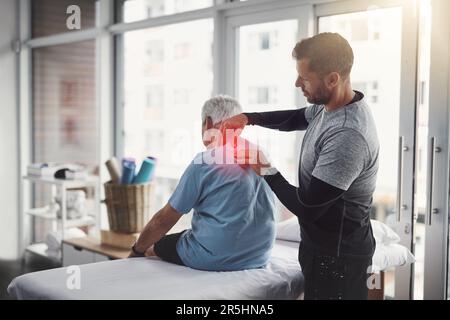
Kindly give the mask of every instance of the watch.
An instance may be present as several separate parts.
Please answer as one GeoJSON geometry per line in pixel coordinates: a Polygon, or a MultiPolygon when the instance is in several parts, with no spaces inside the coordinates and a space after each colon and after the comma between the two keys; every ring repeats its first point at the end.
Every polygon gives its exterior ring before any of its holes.
{"type": "Polygon", "coordinates": [[[136,249],[135,247],[137,243],[137,240],[133,245],[131,249],[134,255],[138,256],[139,257],[143,257],[145,256],[145,252],[141,252],[136,249]]]}

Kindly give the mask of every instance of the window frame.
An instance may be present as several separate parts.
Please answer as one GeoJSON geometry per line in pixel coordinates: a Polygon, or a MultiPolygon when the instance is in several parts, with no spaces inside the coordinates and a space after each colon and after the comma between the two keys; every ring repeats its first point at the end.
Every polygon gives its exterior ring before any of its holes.
{"type": "MultiPolygon", "coordinates": [[[[238,21],[244,17],[252,17],[252,21],[267,22],[276,16],[275,11],[282,10],[290,11],[293,7],[310,6],[307,14],[303,12],[307,30],[313,30],[312,34],[308,32],[305,37],[316,33],[319,17],[367,10],[374,0],[251,0],[243,2],[232,2],[228,0],[215,0],[212,7],[126,23],[117,23],[120,14],[117,1],[99,0],[98,20],[96,27],[78,31],[74,31],[31,39],[31,0],[20,0],[19,5],[18,24],[20,28],[18,40],[14,45],[19,59],[19,89],[18,100],[19,144],[18,151],[19,167],[18,180],[26,173],[26,165],[32,161],[33,148],[32,137],[33,128],[32,109],[32,49],[95,39],[97,44],[97,77],[98,85],[96,89],[100,126],[100,161],[103,162],[113,154],[120,158],[123,154],[123,115],[122,108],[123,94],[120,89],[123,79],[123,72],[120,67],[123,66],[120,38],[116,36],[129,31],[206,18],[213,18],[214,24],[213,71],[214,79],[213,92],[233,94],[235,89],[235,72],[230,70],[235,70],[236,66],[234,61],[235,43],[230,42],[229,22],[238,21]],[[233,68],[225,68],[223,61],[232,62],[233,68]]],[[[32,195],[31,190],[19,191],[19,213],[30,204],[32,195]]],[[[379,8],[402,5],[404,0],[377,0],[376,3],[379,8]]],[[[24,251],[23,215],[19,214],[19,253],[24,251]]],[[[402,76],[415,78],[415,70],[402,70],[402,76]]],[[[108,176],[106,170],[101,166],[100,179],[105,182],[108,176]]],[[[436,73],[430,78],[430,82],[439,80],[441,74],[435,69],[436,73]]],[[[430,99],[445,101],[444,92],[430,99]]],[[[442,121],[447,121],[445,109],[439,109],[442,121]]],[[[406,43],[403,47],[414,53],[414,45],[406,43]]],[[[411,186],[404,186],[407,194],[412,195],[411,186]]],[[[402,298],[411,297],[408,292],[402,292],[402,298]]],[[[448,180],[448,175],[443,174],[441,179],[448,180]]],[[[446,155],[441,161],[449,163],[446,155]]],[[[412,170],[412,163],[405,170],[412,170]]],[[[413,98],[404,97],[405,101],[413,98]]],[[[448,195],[441,195],[444,200],[448,195]]],[[[448,215],[448,207],[444,210],[448,215]]],[[[302,105],[299,99],[298,106],[302,105]]]]}
{"type": "MultiPolygon", "coordinates": [[[[229,53],[227,46],[227,21],[244,16],[252,16],[263,23],[283,19],[292,9],[308,5],[305,25],[308,25],[308,36],[312,35],[311,27],[314,20],[313,11],[313,4],[322,0],[250,0],[243,2],[227,0],[214,0],[211,7],[157,17],[126,23],[118,22],[121,15],[120,8],[120,0],[97,0],[97,19],[95,27],[33,38],[31,31],[31,0],[20,0],[19,6],[20,26],[20,36],[18,41],[20,61],[20,78],[19,89],[20,93],[19,112],[20,147],[18,151],[20,160],[18,178],[26,174],[26,166],[33,161],[33,134],[32,61],[32,50],[40,48],[91,40],[96,40],[96,91],[100,141],[99,154],[100,163],[104,163],[110,156],[123,157],[124,144],[123,137],[124,126],[123,101],[123,45],[121,36],[125,32],[209,18],[213,19],[214,28],[213,41],[213,94],[224,93],[232,95],[228,82],[230,78],[224,63],[229,53]],[[281,16],[274,12],[284,12],[281,16]]],[[[19,210],[32,202],[32,189],[19,193],[19,210]]],[[[102,183],[109,179],[108,173],[104,166],[100,166],[100,179],[102,183]]],[[[19,227],[19,250],[24,249],[23,230],[19,227]]],[[[107,210],[99,205],[103,217],[107,210]]],[[[296,140],[299,147],[301,138],[299,134],[296,140]]],[[[98,191],[102,196],[103,191],[100,187],[98,191]]],[[[20,227],[24,221],[19,219],[20,227]]]]}

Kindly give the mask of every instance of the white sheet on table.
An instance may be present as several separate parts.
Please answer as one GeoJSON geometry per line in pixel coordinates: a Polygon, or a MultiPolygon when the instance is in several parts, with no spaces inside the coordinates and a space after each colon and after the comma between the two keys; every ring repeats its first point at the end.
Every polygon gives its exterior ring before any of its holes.
{"type": "Polygon", "coordinates": [[[303,278],[297,258],[298,244],[284,241],[277,241],[272,251],[272,256],[266,268],[229,272],[215,272],[195,270],[190,268],[168,263],[155,258],[151,259],[139,258],[118,260],[82,265],[80,266],[81,286],[80,290],[74,289],[70,290],[67,286],[67,280],[71,274],[67,273],[67,268],[61,268],[26,274],[15,278],[8,288],[9,295],[17,299],[190,299],[296,299],[303,290],[303,278]]]}
{"type": "MultiPolygon", "coordinates": [[[[303,289],[303,278],[297,258],[298,248],[298,242],[277,240],[270,262],[265,268],[232,272],[215,272],[201,271],[164,262],[158,259],[150,259],[140,258],[110,261],[84,265],[80,266],[81,276],[81,290],[67,290],[66,282],[69,276],[66,268],[62,268],[32,273],[15,278],[8,288],[9,295],[18,299],[296,299],[303,289]]],[[[414,255],[405,247],[399,244],[377,245],[373,258],[372,272],[376,272],[390,268],[400,266],[414,262],[414,255]]]]}

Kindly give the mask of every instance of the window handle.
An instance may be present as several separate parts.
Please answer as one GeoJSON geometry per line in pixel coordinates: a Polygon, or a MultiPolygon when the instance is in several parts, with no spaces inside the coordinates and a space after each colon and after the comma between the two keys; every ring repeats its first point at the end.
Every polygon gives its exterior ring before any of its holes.
{"type": "Polygon", "coordinates": [[[428,178],[429,176],[428,202],[428,206],[427,223],[430,227],[432,224],[432,214],[436,214],[440,213],[438,208],[433,208],[433,196],[434,184],[435,162],[435,154],[441,152],[441,148],[440,147],[436,147],[436,139],[435,137],[431,137],[430,150],[430,160],[428,178]]]}
{"type": "Polygon", "coordinates": [[[404,146],[404,136],[400,136],[399,138],[398,161],[398,176],[397,197],[397,221],[400,222],[401,218],[401,214],[402,210],[406,210],[408,205],[402,204],[403,200],[402,201],[403,189],[403,172],[404,156],[404,152],[408,151],[410,149],[406,146],[404,146]]]}

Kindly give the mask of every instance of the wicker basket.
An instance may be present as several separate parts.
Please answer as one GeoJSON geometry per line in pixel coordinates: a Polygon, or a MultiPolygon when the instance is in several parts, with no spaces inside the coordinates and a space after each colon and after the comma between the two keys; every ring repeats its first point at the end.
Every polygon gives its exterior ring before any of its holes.
{"type": "Polygon", "coordinates": [[[111,182],[104,183],[105,191],[105,200],[107,208],[110,230],[121,233],[134,233],[141,232],[144,226],[144,219],[149,216],[151,192],[152,192],[152,186],[150,183],[144,184],[127,185],[115,184],[111,182]]]}

